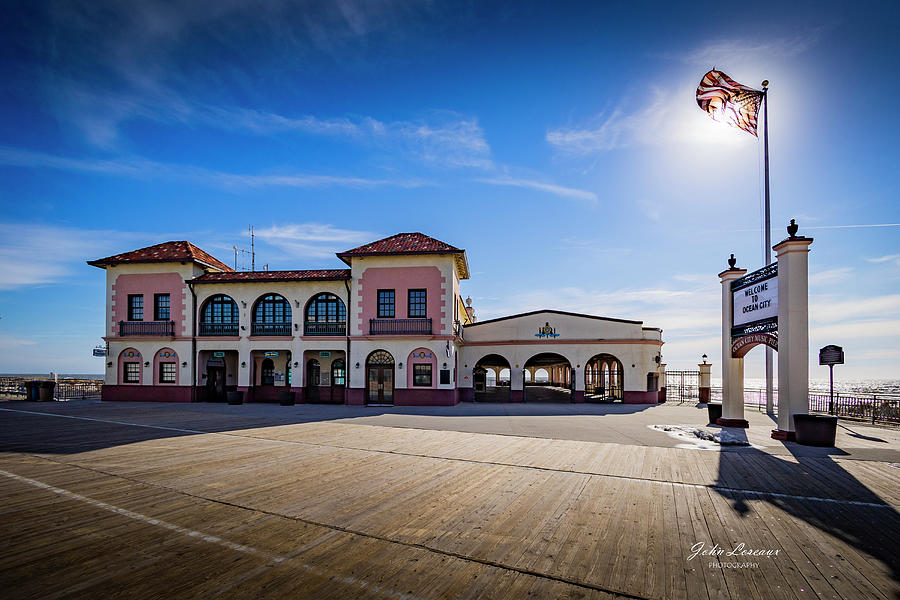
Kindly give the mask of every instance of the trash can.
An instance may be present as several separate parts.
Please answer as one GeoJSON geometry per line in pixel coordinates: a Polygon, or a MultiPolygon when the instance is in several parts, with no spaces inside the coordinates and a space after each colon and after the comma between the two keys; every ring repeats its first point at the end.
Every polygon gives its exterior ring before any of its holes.
{"type": "Polygon", "coordinates": [[[243,404],[243,391],[229,391],[226,393],[227,397],[227,401],[229,405],[239,405],[243,404]]]}
{"type": "Polygon", "coordinates": [[[37,382],[39,385],[39,400],[43,402],[46,401],[53,401],[53,393],[55,386],[55,382],[51,380],[44,380],[37,382]]]}
{"type": "Polygon", "coordinates": [[[295,391],[281,391],[279,394],[279,401],[281,406],[293,406],[295,403],[295,391]]]}
{"type": "Polygon", "coordinates": [[[818,415],[801,413],[793,415],[794,420],[796,439],[797,443],[805,445],[831,447],[835,445],[837,421],[839,417],[827,415],[818,415]]]}
{"type": "Polygon", "coordinates": [[[722,415],[722,402],[710,402],[705,406],[707,406],[708,416],[708,423],[711,425],[715,425],[717,421],[722,415]]]}
{"type": "Polygon", "coordinates": [[[24,382],[26,393],[26,400],[31,401],[39,401],[39,381],[35,380],[28,380],[24,382]]]}

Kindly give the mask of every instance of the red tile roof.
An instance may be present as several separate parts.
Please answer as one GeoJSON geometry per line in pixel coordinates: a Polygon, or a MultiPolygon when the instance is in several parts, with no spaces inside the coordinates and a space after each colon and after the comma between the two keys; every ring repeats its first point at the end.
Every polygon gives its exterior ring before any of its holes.
{"type": "Polygon", "coordinates": [[[350,280],[350,269],[324,269],[322,270],[295,270],[273,271],[241,272],[207,273],[192,280],[193,283],[220,283],[243,282],[294,281],[337,280],[350,280]]]}
{"type": "Polygon", "coordinates": [[[468,278],[468,269],[464,250],[455,247],[419,232],[412,232],[408,233],[401,233],[336,254],[345,263],[350,264],[349,259],[353,257],[383,255],[447,254],[457,255],[457,262],[461,277],[468,278]]]}
{"type": "Polygon", "coordinates": [[[232,269],[206,252],[187,241],[171,241],[87,262],[91,265],[101,267],[108,265],[122,263],[157,262],[175,262],[192,261],[224,271],[230,272],[232,269]]]}

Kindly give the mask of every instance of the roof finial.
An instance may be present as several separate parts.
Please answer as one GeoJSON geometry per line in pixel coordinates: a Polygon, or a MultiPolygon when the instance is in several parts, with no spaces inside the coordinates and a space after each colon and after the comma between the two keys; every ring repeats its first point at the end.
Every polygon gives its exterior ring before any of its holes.
{"type": "Polygon", "coordinates": [[[799,227],[795,222],[795,219],[792,218],[787,228],[787,231],[790,237],[793,238],[795,237],[799,227]]]}
{"type": "Polygon", "coordinates": [[[733,253],[732,253],[727,261],[730,268],[731,269],[735,269],[736,265],[736,259],[733,253]]]}

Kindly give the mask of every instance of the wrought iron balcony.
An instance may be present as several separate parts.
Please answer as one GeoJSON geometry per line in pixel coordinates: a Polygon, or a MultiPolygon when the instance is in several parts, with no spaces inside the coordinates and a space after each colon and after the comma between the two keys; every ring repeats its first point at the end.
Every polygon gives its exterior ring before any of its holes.
{"type": "Polygon", "coordinates": [[[236,323],[205,323],[201,322],[199,325],[199,336],[239,336],[239,325],[236,323]]]}
{"type": "Polygon", "coordinates": [[[251,330],[251,334],[255,336],[291,336],[292,325],[289,323],[252,323],[251,330]]]}
{"type": "Polygon", "coordinates": [[[309,336],[346,336],[346,324],[345,320],[340,322],[306,322],[304,326],[304,335],[309,336]]]}
{"type": "Polygon", "coordinates": [[[171,337],[175,337],[175,325],[174,321],[119,321],[118,328],[118,336],[150,336],[171,337]]]}
{"type": "Polygon", "coordinates": [[[370,335],[432,335],[432,318],[413,318],[411,319],[370,319],[370,335]]]}

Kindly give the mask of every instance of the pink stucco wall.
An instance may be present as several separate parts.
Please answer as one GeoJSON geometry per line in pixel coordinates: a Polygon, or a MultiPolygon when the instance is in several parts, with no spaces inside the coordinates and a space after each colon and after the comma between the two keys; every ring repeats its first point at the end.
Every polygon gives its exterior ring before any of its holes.
{"type": "Polygon", "coordinates": [[[432,389],[437,387],[439,375],[437,368],[437,358],[434,352],[425,348],[417,348],[408,355],[407,362],[405,369],[407,372],[407,387],[410,389],[432,389]],[[413,386],[414,373],[413,364],[432,364],[432,386],[413,386]]]}
{"type": "Polygon", "coordinates": [[[439,269],[433,266],[424,266],[420,267],[375,267],[366,269],[359,281],[358,316],[358,334],[368,334],[369,319],[377,317],[377,293],[379,289],[393,289],[395,293],[395,319],[408,318],[408,289],[427,289],[426,316],[432,319],[432,332],[437,335],[441,333],[446,310],[446,300],[443,296],[441,286],[446,282],[439,269]]]}
{"type": "Polygon", "coordinates": [[[111,301],[113,306],[112,329],[114,335],[118,334],[118,321],[128,321],[128,295],[143,294],[144,298],[144,321],[154,321],[154,294],[170,294],[170,320],[175,321],[175,332],[177,337],[191,332],[185,330],[185,299],[186,289],[183,277],[177,273],[156,273],[154,274],[123,274],[118,276],[112,287],[112,296],[111,301]]]}

